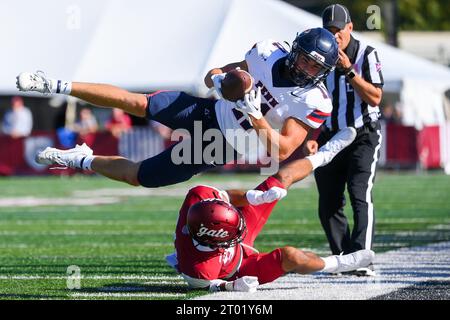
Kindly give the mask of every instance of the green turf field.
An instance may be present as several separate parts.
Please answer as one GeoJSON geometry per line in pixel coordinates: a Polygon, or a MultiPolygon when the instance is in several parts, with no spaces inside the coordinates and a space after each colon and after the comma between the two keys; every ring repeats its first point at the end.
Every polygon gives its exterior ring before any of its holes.
{"type": "MultiPolygon", "coordinates": [[[[205,175],[192,180],[188,184],[152,191],[148,189],[131,187],[102,178],[85,176],[41,178],[0,178],[0,299],[185,299],[204,293],[197,291],[189,292],[181,279],[165,264],[164,255],[173,252],[172,238],[179,207],[188,186],[200,182],[219,187],[242,181],[245,188],[254,185],[263,179],[256,175],[205,175]],[[67,277],[67,268],[73,265],[79,268],[81,276],[81,290],[70,290],[66,287],[76,284],[75,280],[67,277]],[[95,199],[113,203],[80,206],[76,203],[64,204],[63,199],[78,199],[82,203],[95,199]],[[20,204],[28,202],[31,206],[18,206],[14,201],[20,204]],[[42,205],[36,205],[35,201],[45,201],[42,205]],[[60,205],[53,205],[60,200],[60,205]]],[[[405,174],[379,173],[374,189],[376,216],[376,233],[374,251],[379,252],[402,247],[446,240],[450,240],[450,177],[440,174],[405,174]]],[[[287,197],[278,204],[269,221],[255,244],[260,251],[271,250],[277,246],[290,245],[312,250],[320,254],[328,254],[328,247],[317,216],[317,195],[314,181],[309,178],[296,189],[291,189],[287,197]]]]}

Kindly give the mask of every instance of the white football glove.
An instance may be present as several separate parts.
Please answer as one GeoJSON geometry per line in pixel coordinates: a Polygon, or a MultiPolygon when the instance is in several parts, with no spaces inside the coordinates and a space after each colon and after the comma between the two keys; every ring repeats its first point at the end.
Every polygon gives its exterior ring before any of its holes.
{"type": "Polygon", "coordinates": [[[224,78],[225,78],[226,74],[227,73],[223,73],[219,74],[215,74],[211,76],[211,80],[212,80],[214,85],[214,89],[219,98],[220,99],[224,99],[221,89],[221,83],[224,78]]]}
{"type": "Polygon", "coordinates": [[[252,89],[249,93],[245,94],[244,99],[236,102],[236,109],[246,114],[250,115],[256,119],[261,119],[263,116],[261,110],[261,89],[259,86],[256,92],[252,89]]]}
{"type": "Polygon", "coordinates": [[[268,190],[264,192],[260,190],[251,190],[247,191],[246,196],[247,199],[250,204],[256,206],[256,205],[260,205],[266,203],[270,203],[274,201],[279,200],[283,198],[287,195],[287,190],[279,187],[273,187],[268,190]]]}
{"type": "Polygon", "coordinates": [[[259,285],[258,278],[254,276],[244,276],[233,281],[233,291],[245,292],[249,292],[252,293],[256,292],[258,285],[259,285]]]}
{"type": "Polygon", "coordinates": [[[210,280],[209,292],[229,291],[250,292],[256,292],[258,284],[259,286],[258,278],[253,276],[245,276],[232,281],[225,281],[220,279],[210,280]]]}

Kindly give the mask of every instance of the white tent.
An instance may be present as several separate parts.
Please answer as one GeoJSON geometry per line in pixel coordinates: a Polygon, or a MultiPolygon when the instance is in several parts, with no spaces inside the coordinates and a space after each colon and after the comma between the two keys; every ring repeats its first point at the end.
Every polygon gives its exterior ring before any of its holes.
{"type": "Polygon", "coordinates": [[[171,88],[192,90],[207,60],[217,34],[222,26],[221,21],[231,5],[229,1],[209,1],[205,0],[181,1],[95,0],[61,0],[57,1],[1,0],[0,5],[0,32],[4,49],[0,54],[2,69],[0,76],[0,93],[15,93],[14,79],[19,71],[42,69],[48,74],[66,79],[111,83],[133,90],[147,91],[171,88]]]}
{"type": "MultiPolygon", "coordinates": [[[[16,94],[15,77],[20,71],[41,69],[58,78],[83,81],[111,83],[131,90],[142,91],[151,91],[159,89],[179,89],[201,94],[206,92],[203,82],[204,73],[212,67],[243,59],[246,51],[257,41],[268,38],[291,42],[297,33],[309,28],[321,26],[321,18],[277,0],[198,0],[182,1],[172,0],[130,1],[112,0],[42,0],[38,1],[16,0],[1,0],[0,5],[0,37],[3,41],[3,49],[0,53],[1,68],[0,77],[0,94],[16,94]]],[[[444,116],[442,108],[443,91],[450,86],[450,70],[446,68],[381,43],[367,41],[377,48],[383,67],[386,91],[400,91],[402,99],[406,124],[417,125],[442,123],[444,116]]],[[[361,36],[356,34],[357,38],[363,40],[361,36]]]]}

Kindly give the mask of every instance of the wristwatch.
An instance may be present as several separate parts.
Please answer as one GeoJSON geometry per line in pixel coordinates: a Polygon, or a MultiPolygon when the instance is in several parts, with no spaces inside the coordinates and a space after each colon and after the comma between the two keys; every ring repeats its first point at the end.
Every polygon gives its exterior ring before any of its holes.
{"type": "Polygon", "coordinates": [[[353,68],[353,64],[350,68],[346,69],[345,76],[349,79],[350,79],[354,78],[356,74],[356,70],[353,68]]]}

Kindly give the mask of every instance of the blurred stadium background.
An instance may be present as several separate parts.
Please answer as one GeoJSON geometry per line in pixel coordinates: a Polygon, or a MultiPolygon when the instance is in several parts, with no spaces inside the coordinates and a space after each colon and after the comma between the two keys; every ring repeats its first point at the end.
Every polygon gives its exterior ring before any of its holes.
{"type": "MultiPolygon", "coordinates": [[[[49,145],[67,148],[86,141],[97,154],[112,155],[116,153],[137,161],[157,154],[170,143],[168,129],[131,116],[124,128],[112,129],[112,110],[93,107],[78,100],[25,94],[20,97],[33,116],[31,132],[16,136],[9,133],[3,121],[0,139],[0,299],[91,298],[185,299],[202,293],[187,291],[183,283],[165,264],[164,256],[173,250],[172,234],[183,195],[189,187],[203,181],[222,187],[252,188],[263,179],[253,167],[227,166],[218,171],[198,177],[188,183],[156,190],[136,189],[92,175],[69,170],[52,170],[34,163],[35,152],[49,145]],[[74,292],[67,289],[67,266],[79,266],[83,278],[83,290],[74,292]]],[[[64,79],[115,84],[132,91],[148,93],[160,89],[184,90],[193,94],[206,95],[203,77],[210,68],[241,60],[247,50],[257,41],[270,38],[292,42],[297,32],[321,25],[320,12],[333,1],[225,0],[155,1],[81,0],[43,1],[3,0],[0,4],[0,31],[5,47],[0,53],[0,119],[4,119],[18,93],[15,87],[15,76],[22,71],[44,70],[48,75],[64,79]]],[[[379,52],[385,83],[382,105],[384,138],[374,196],[377,216],[375,250],[379,252],[405,247],[450,240],[450,32],[448,0],[380,0],[376,1],[341,1],[351,11],[357,38],[371,43],[379,52]]],[[[257,243],[259,250],[268,250],[281,245],[289,244],[327,254],[328,247],[317,216],[317,196],[314,182],[309,178],[292,190],[289,197],[279,205],[257,243]]],[[[291,159],[301,156],[300,148],[291,159]]]]}

